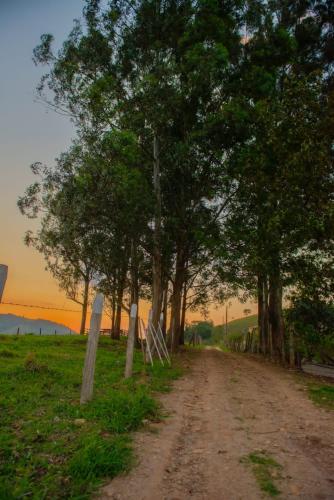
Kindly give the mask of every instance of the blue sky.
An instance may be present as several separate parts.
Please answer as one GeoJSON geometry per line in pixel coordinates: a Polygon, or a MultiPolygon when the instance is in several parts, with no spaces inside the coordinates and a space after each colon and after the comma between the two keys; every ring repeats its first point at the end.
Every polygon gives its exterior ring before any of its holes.
{"type": "MultiPolygon", "coordinates": [[[[32,50],[38,44],[41,33],[50,32],[55,36],[56,46],[60,46],[72,27],[73,18],[79,18],[84,4],[82,0],[0,0],[0,169],[0,263],[9,264],[9,276],[3,300],[34,303],[71,305],[59,291],[57,285],[45,270],[43,259],[33,250],[24,246],[23,237],[26,230],[34,227],[34,223],[25,219],[18,211],[16,204],[18,197],[34,179],[29,167],[35,160],[51,164],[59,153],[67,149],[75,133],[68,119],[48,110],[41,104],[35,102],[34,92],[41,76],[47,68],[36,67],[32,60],[32,50]]],[[[2,304],[0,312],[25,312],[11,309],[5,310],[2,304]]]]}

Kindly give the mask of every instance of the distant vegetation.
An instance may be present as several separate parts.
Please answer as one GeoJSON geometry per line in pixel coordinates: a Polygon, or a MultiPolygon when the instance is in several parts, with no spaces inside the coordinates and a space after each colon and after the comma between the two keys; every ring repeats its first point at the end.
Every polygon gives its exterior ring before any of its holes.
{"type": "Polygon", "coordinates": [[[79,390],[86,342],[86,338],[75,336],[60,337],[12,336],[1,335],[0,340],[0,374],[1,384],[0,407],[0,499],[33,498],[68,498],[87,499],[104,478],[110,478],[127,469],[132,462],[131,441],[127,433],[140,427],[144,419],[158,418],[158,406],[152,395],[153,390],[167,391],[171,380],[180,374],[179,368],[164,368],[157,365],[144,371],[140,352],[135,353],[134,378],[125,382],[123,378],[125,358],[123,342],[113,342],[106,338],[100,339],[96,371],[96,396],[90,405],[79,406],[79,390]]]}
{"type": "Polygon", "coordinates": [[[185,332],[185,341],[190,342],[194,340],[195,336],[200,337],[201,341],[205,343],[212,343],[213,323],[210,321],[197,321],[199,322],[194,322],[189,326],[186,327],[185,332]]]}
{"type": "Polygon", "coordinates": [[[211,321],[201,321],[195,322],[188,326],[185,331],[185,339],[187,343],[192,339],[194,334],[196,334],[201,337],[202,341],[206,344],[220,344],[227,338],[238,336],[242,337],[246,335],[249,330],[257,326],[257,315],[253,315],[233,320],[227,323],[227,330],[225,325],[220,325],[214,326],[211,321]]]}

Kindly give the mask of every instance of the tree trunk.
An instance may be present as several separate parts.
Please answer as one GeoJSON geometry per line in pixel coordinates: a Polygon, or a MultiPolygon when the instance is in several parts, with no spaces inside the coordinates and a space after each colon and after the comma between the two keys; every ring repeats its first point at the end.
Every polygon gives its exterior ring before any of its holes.
{"type": "Polygon", "coordinates": [[[112,338],[116,340],[120,340],[121,321],[121,317],[124,291],[126,276],[127,268],[127,264],[119,273],[119,277],[116,295],[116,312],[115,325],[112,338]]]}
{"type": "Polygon", "coordinates": [[[272,351],[274,358],[284,363],[284,328],[282,304],[282,290],[279,271],[276,267],[276,273],[274,269],[269,278],[269,316],[271,335],[272,347],[272,351]]]}
{"type": "Polygon", "coordinates": [[[185,254],[183,248],[179,247],[177,251],[176,263],[175,276],[173,287],[173,291],[171,303],[171,318],[170,339],[171,347],[173,352],[175,352],[179,346],[180,332],[180,317],[181,313],[182,291],[184,282],[185,268],[185,254]]]}
{"type": "Polygon", "coordinates": [[[88,305],[89,289],[89,285],[90,281],[88,277],[85,278],[84,288],[83,301],[82,308],[81,323],[80,330],[80,334],[83,335],[85,334],[86,325],[87,311],[88,305]]]}
{"type": "Polygon", "coordinates": [[[166,279],[165,288],[164,286],[163,303],[163,321],[161,327],[164,338],[166,338],[167,324],[168,301],[168,279],[166,279]]]}
{"type": "Polygon", "coordinates": [[[115,327],[116,307],[116,304],[115,295],[113,292],[112,297],[112,309],[111,326],[111,338],[113,338],[114,331],[115,327]]]}
{"type": "Polygon", "coordinates": [[[268,280],[267,276],[264,276],[263,287],[263,297],[264,301],[263,306],[263,316],[264,334],[265,350],[266,354],[270,354],[271,357],[272,355],[272,347],[270,331],[269,322],[269,309],[268,305],[269,299],[268,280]]]}
{"type": "Polygon", "coordinates": [[[116,311],[115,324],[112,337],[114,340],[118,340],[120,339],[120,335],[121,319],[122,305],[120,301],[119,303],[119,297],[121,301],[123,297],[123,290],[121,295],[118,294],[118,297],[116,307],[116,311]]]}
{"type": "Polygon", "coordinates": [[[265,355],[271,352],[270,347],[269,330],[268,299],[268,288],[267,277],[264,275],[258,275],[258,319],[259,337],[260,347],[261,353],[265,355]]]}
{"type": "Polygon", "coordinates": [[[294,333],[292,328],[290,326],[289,331],[289,364],[291,368],[294,368],[295,366],[295,357],[294,338],[294,333]]]}
{"type": "Polygon", "coordinates": [[[262,275],[258,275],[257,295],[258,301],[258,324],[259,340],[261,352],[266,355],[266,348],[264,334],[264,288],[263,279],[262,275]]]}
{"type": "Polygon", "coordinates": [[[154,220],[153,243],[153,265],[152,274],[153,272],[152,281],[152,323],[154,328],[157,330],[160,317],[162,302],[162,268],[161,245],[161,197],[160,174],[159,147],[158,139],[155,134],[153,145],[153,183],[155,198],[155,213],[154,220]]]}
{"type": "Polygon", "coordinates": [[[187,300],[187,284],[185,280],[183,290],[182,304],[181,317],[180,330],[180,334],[179,345],[184,345],[184,340],[185,320],[186,316],[187,300]]]}

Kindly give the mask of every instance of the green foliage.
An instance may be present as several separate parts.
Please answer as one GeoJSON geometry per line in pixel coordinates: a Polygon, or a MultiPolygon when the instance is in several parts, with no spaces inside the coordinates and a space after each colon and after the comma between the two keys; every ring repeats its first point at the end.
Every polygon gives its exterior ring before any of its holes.
{"type": "Polygon", "coordinates": [[[193,337],[195,335],[196,335],[200,336],[202,340],[206,343],[211,343],[212,337],[213,327],[213,323],[210,321],[200,321],[188,326],[185,330],[185,340],[189,342],[193,337]]]}
{"type": "Polygon", "coordinates": [[[308,386],[308,392],[310,397],[314,402],[320,406],[330,409],[334,410],[334,385],[317,384],[311,383],[308,386]]]}
{"type": "Polygon", "coordinates": [[[160,389],[167,390],[171,380],[180,375],[180,369],[155,366],[144,371],[141,352],[135,352],[134,376],[129,382],[123,379],[125,360],[125,343],[112,341],[107,338],[100,339],[97,357],[94,398],[90,404],[79,405],[79,397],[86,342],[87,337],[6,336],[0,335],[0,343],[7,346],[0,351],[11,352],[13,356],[3,356],[0,368],[1,385],[0,404],[0,498],[16,498],[28,495],[34,498],[73,498],[88,499],[104,477],[111,477],[129,468],[132,462],[131,444],[127,432],[137,429],[145,418],[157,419],[159,415],[158,407],[152,396],[152,392],[160,389]]]}
{"type": "Polygon", "coordinates": [[[272,457],[266,452],[262,451],[263,452],[253,452],[246,456],[241,459],[243,463],[251,465],[253,472],[260,487],[262,491],[273,497],[278,496],[280,493],[279,489],[275,486],[274,479],[280,478],[276,471],[279,471],[282,466],[272,457]]]}
{"type": "Polygon", "coordinates": [[[334,361],[334,305],[314,298],[295,297],[290,308],[286,312],[287,327],[293,330],[296,348],[308,358],[314,358],[324,361],[334,361]]]}

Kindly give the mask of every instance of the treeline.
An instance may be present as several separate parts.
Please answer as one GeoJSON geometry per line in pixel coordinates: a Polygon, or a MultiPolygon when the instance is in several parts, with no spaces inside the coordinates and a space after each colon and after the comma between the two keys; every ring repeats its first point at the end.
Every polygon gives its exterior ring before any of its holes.
{"type": "Polygon", "coordinates": [[[284,361],[288,354],[283,305],[289,295],[291,300],[332,301],[333,286],[333,59],[334,55],[333,6],[328,1],[254,0],[249,1],[179,0],[113,0],[106,6],[97,0],[86,0],[82,23],[77,22],[58,53],[52,51],[53,36],[44,34],[34,52],[35,62],[49,67],[37,91],[48,106],[71,117],[78,133],[69,151],[62,153],[52,168],[36,163],[32,170],[41,177],[18,202],[22,213],[42,218],[37,234],[28,233],[25,239],[45,255],[50,269],[70,298],[82,303],[82,332],[84,328],[91,279],[109,300],[113,338],[119,337],[121,314],[142,298],[152,301],[152,323],[156,326],[163,311],[163,328],[174,350],[182,343],[187,309],[205,308],[237,294],[258,299],[258,309],[261,352],[284,361]],[[165,323],[169,309],[170,325],[165,323]]]}

